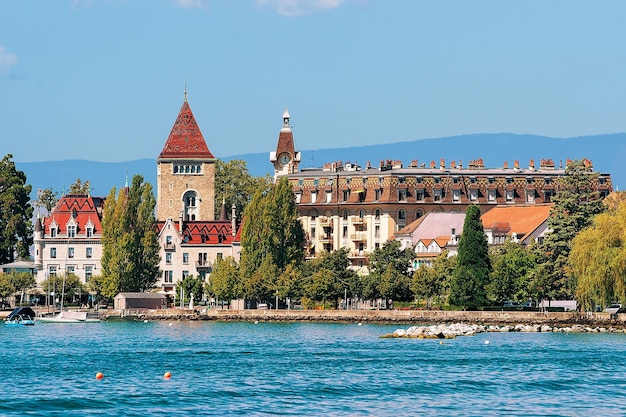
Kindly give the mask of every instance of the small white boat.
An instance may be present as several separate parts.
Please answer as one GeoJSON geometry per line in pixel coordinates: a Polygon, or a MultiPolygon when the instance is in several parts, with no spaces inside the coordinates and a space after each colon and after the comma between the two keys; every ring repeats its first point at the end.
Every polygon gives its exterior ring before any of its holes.
{"type": "Polygon", "coordinates": [[[55,315],[51,316],[37,317],[36,320],[43,323],[95,323],[100,322],[100,318],[92,318],[88,317],[88,313],[80,311],[62,311],[55,315]]]}

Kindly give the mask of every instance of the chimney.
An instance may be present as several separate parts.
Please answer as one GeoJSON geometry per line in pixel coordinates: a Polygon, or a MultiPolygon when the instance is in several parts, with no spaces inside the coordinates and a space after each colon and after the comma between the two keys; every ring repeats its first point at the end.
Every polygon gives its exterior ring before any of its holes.
{"type": "Polygon", "coordinates": [[[519,170],[520,169],[519,166],[519,162],[520,161],[516,160],[514,162],[514,168],[515,170],[519,170]]]}

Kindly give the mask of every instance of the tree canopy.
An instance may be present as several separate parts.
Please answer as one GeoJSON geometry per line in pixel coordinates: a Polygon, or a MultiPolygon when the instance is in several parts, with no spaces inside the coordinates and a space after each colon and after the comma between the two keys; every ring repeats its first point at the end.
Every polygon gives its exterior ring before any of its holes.
{"type": "MultiPolygon", "coordinates": [[[[269,189],[272,179],[267,175],[263,177],[255,177],[251,175],[248,170],[246,161],[238,159],[231,160],[227,162],[218,159],[215,164],[215,218],[218,219],[223,201],[229,209],[234,203],[237,213],[243,213],[245,209],[250,202],[252,197],[257,190],[266,191],[269,189]]],[[[229,210],[228,215],[231,215],[229,210]]]]}
{"type": "Polygon", "coordinates": [[[596,216],[590,226],[579,233],[573,240],[569,260],[571,271],[577,281],[576,296],[580,304],[585,308],[593,311],[596,305],[605,306],[610,303],[617,302],[626,303],[626,192],[612,193],[605,201],[607,211],[596,216]]]}
{"type": "Polygon", "coordinates": [[[33,207],[29,204],[32,186],[26,184],[26,176],[24,172],[16,169],[11,154],[7,154],[0,162],[0,264],[13,262],[17,259],[28,259],[30,255],[29,250],[33,242],[33,207]]]}
{"type": "Polygon", "coordinates": [[[268,192],[264,193],[263,190],[258,190],[244,212],[241,238],[242,250],[240,262],[241,276],[244,281],[251,278],[258,270],[266,259],[274,265],[278,274],[282,273],[288,264],[300,265],[304,260],[304,231],[298,217],[293,192],[287,179],[283,178],[280,182],[271,186],[268,192]]]}
{"type": "Polygon", "coordinates": [[[567,264],[572,242],[578,232],[590,225],[594,216],[604,211],[605,207],[599,194],[595,189],[598,173],[594,173],[591,166],[584,160],[576,160],[568,163],[557,193],[552,200],[554,204],[548,220],[548,226],[552,231],[547,236],[543,244],[546,260],[541,269],[546,276],[547,281],[546,296],[555,299],[567,299],[573,297],[576,286],[576,282],[567,269],[567,264]]]}
{"type": "Polygon", "coordinates": [[[103,247],[102,266],[103,272],[97,285],[97,290],[105,297],[112,298],[119,292],[143,291],[153,287],[158,278],[159,270],[159,246],[154,211],[156,203],[153,193],[151,184],[144,182],[142,175],[137,175],[133,177],[131,188],[122,188],[116,197],[116,188],[112,189],[106,201],[104,210],[102,241],[103,247]]]}

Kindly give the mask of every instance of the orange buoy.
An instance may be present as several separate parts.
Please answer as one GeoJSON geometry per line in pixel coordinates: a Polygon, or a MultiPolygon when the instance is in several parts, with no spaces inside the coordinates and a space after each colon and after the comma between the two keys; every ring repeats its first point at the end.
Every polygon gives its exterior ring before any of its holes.
{"type": "Polygon", "coordinates": [[[168,371],[164,373],[164,379],[166,379],[166,380],[171,378],[171,373],[168,371]]]}
{"type": "Polygon", "coordinates": [[[104,376],[102,372],[97,372],[95,378],[96,376],[96,380],[100,380],[103,379],[104,376]]]}

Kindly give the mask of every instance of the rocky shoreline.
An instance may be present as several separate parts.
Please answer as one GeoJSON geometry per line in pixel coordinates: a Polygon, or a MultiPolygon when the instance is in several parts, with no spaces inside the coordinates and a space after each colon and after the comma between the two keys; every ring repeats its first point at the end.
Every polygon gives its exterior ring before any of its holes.
{"type": "Polygon", "coordinates": [[[551,326],[544,324],[526,325],[522,324],[512,325],[487,325],[456,323],[451,324],[444,324],[425,326],[413,326],[407,329],[399,329],[390,334],[382,336],[384,338],[417,338],[450,339],[459,336],[473,336],[480,333],[491,332],[546,332],[579,333],[583,332],[600,333],[625,333],[626,329],[611,326],[607,327],[601,326],[587,326],[580,324],[575,324],[571,326],[551,326]]]}

